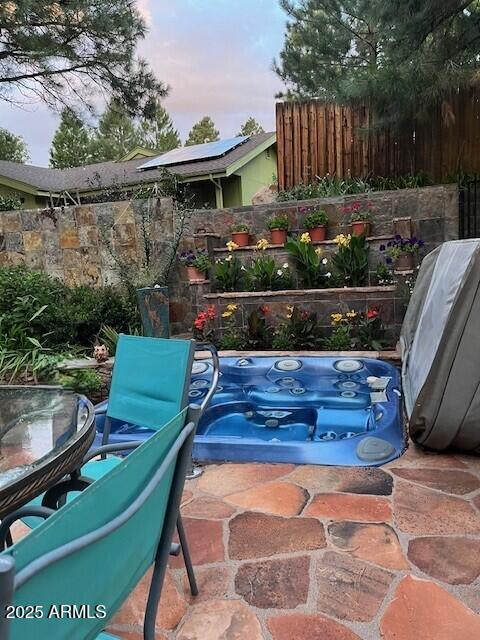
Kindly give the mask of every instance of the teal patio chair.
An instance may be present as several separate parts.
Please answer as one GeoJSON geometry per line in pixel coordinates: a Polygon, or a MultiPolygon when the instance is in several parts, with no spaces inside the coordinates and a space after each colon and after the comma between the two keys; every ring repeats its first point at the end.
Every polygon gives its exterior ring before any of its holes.
{"type": "Polygon", "coordinates": [[[154,640],[156,615],[172,539],[178,516],[181,497],[199,411],[199,407],[191,407],[186,422],[187,408],[175,416],[156,433],[102,477],[53,514],[28,535],[0,555],[0,639],[5,640],[90,640],[112,638],[101,632],[148,569],[153,563],[153,571],[147,602],[144,623],[144,640],[154,640]],[[62,617],[57,617],[62,604],[67,606],[62,617]],[[9,605],[15,613],[12,620],[8,618],[9,605]],[[31,618],[24,619],[31,605],[31,618]]]}
{"type": "MultiPolygon", "coordinates": [[[[148,338],[121,334],[118,340],[102,443],[108,443],[108,427],[110,419],[116,419],[155,431],[161,429],[173,417],[186,407],[194,353],[194,342],[187,340],[148,338]]],[[[107,454],[125,452],[136,448],[141,443],[134,441],[120,445],[109,445],[102,449],[101,460],[91,460],[93,453],[87,456],[81,470],[29,503],[28,511],[21,510],[23,522],[34,529],[41,521],[64,503],[65,499],[70,500],[94,481],[98,480],[121,462],[121,457],[107,454]]],[[[197,591],[190,560],[187,541],[180,516],[178,522],[178,533],[192,592],[195,596],[197,591]]]]}

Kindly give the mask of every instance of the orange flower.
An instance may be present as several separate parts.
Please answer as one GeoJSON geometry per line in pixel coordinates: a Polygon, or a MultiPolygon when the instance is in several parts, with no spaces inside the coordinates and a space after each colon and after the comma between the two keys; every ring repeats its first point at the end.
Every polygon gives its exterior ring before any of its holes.
{"type": "Polygon", "coordinates": [[[263,315],[267,315],[268,314],[270,310],[268,306],[266,305],[264,305],[260,307],[260,311],[263,315]]]}
{"type": "Polygon", "coordinates": [[[370,319],[376,318],[379,314],[379,310],[375,308],[372,308],[367,310],[367,318],[370,319]]]}

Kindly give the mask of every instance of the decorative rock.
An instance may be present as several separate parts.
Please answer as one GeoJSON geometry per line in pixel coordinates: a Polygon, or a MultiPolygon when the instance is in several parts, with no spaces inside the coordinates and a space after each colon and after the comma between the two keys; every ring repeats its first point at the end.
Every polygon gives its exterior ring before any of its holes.
{"type": "Polygon", "coordinates": [[[307,602],[309,583],[309,571],[310,559],[306,556],[283,559],[279,559],[245,564],[240,567],[235,578],[235,591],[245,599],[250,605],[262,608],[290,609],[307,602]]]}
{"type": "Polygon", "coordinates": [[[381,621],[381,639],[386,640],[411,640],[415,638],[423,640],[472,640],[480,637],[480,617],[474,613],[452,595],[434,583],[409,576],[404,578],[397,588],[394,599],[389,605],[381,621]]]}
{"type": "Polygon", "coordinates": [[[198,482],[198,488],[204,492],[219,496],[223,496],[247,489],[271,480],[275,480],[287,474],[294,469],[293,465],[281,464],[277,465],[269,464],[224,464],[220,466],[214,466],[207,468],[201,477],[198,482]]]}
{"type": "Polygon", "coordinates": [[[391,521],[392,515],[390,502],[387,499],[378,497],[340,494],[318,494],[314,498],[306,510],[306,515],[312,516],[325,519],[338,520],[350,520],[368,522],[378,522],[391,521]]]}
{"type": "Polygon", "coordinates": [[[323,556],[317,571],[317,581],[318,589],[317,606],[319,610],[340,619],[361,622],[367,622],[373,619],[386,595],[393,578],[392,574],[382,569],[374,567],[361,561],[345,555],[329,551],[323,556]]]}
{"type": "Polygon", "coordinates": [[[463,537],[431,537],[414,539],[409,542],[408,554],[409,560],[425,573],[434,578],[450,584],[471,584],[480,574],[480,540],[471,539],[463,537]]]}
{"type": "MultiPolygon", "coordinates": [[[[168,630],[172,630],[176,628],[185,613],[187,608],[185,601],[178,591],[173,580],[171,573],[167,571],[164,583],[156,620],[156,626],[168,630]]],[[[116,613],[111,622],[112,625],[143,625],[144,615],[150,585],[152,569],[151,568],[134,589],[119,611],[116,613]]]]}
{"type": "Polygon", "coordinates": [[[480,481],[477,477],[470,473],[458,470],[441,469],[405,468],[394,468],[390,470],[396,475],[406,480],[418,483],[427,487],[435,489],[449,493],[461,495],[470,493],[480,487],[480,481]]]}
{"type": "Polygon", "coordinates": [[[206,496],[202,496],[194,499],[182,508],[182,514],[196,518],[219,519],[229,518],[236,510],[221,500],[213,497],[206,496]]]}
{"type": "Polygon", "coordinates": [[[334,522],[329,525],[328,530],[334,545],[356,557],[366,560],[389,569],[408,569],[409,565],[403,554],[397,535],[391,527],[385,524],[365,524],[354,522],[334,522]]]}
{"type": "Polygon", "coordinates": [[[339,623],[326,617],[320,615],[288,614],[287,615],[272,617],[267,620],[267,626],[274,640],[360,640],[360,637],[339,623]]]}
{"type": "MultiPolygon", "coordinates": [[[[186,533],[188,539],[190,552],[193,564],[198,565],[224,561],[223,529],[222,522],[218,521],[199,519],[183,518],[183,522],[186,533]]],[[[184,566],[183,558],[180,556],[170,558],[170,566],[178,568],[184,566]]]]}
{"type": "Polygon", "coordinates": [[[324,548],[326,544],[325,535],[323,527],[317,520],[309,518],[284,518],[249,512],[237,515],[230,521],[229,556],[233,559],[242,559],[266,557],[281,553],[299,552],[324,548]]]}
{"type": "Polygon", "coordinates": [[[294,516],[300,514],[309,498],[309,495],[307,491],[293,484],[285,482],[272,482],[229,495],[225,498],[227,502],[243,508],[264,511],[275,515],[290,516],[294,516]]]}
{"type": "Polygon", "coordinates": [[[240,600],[214,600],[199,604],[190,609],[188,614],[176,635],[176,640],[264,640],[260,624],[252,609],[240,600]]]}
{"type": "Polygon", "coordinates": [[[391,476],[381,469],[375,467],[355,468],[321,467],[308,465],[296,466],[293,473],[288,476],[288,480],[296,483],[306,488],[312,493],[336,491],[348,493],[378,495],[388,495],[392,494],[393,481],[391,476]]]}
{"type": "Polygon", "coordinates": [[[404,482],[399,482],[396,487],[394,502],[395,519],[399,530],[415,535],[438,535],[476,533],[480,532],[480,516],[469,502],[460,498],[441,494],[435,491],[404,482]]]}

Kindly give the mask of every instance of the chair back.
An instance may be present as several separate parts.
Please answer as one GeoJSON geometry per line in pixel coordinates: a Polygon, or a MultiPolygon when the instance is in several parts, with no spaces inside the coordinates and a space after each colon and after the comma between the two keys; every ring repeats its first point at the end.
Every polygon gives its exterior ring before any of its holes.
{"type": "MultiPolygon", "coordinates": [[[[13,559],[15,566],[15,589],[12,603],[26,613],[30,605],[35,605],[32,619],[13,619],[10,625],[10,640],[93,640],[119,608],[161,551],[163,567],[166,563],[176,520],[195,428],[195,422],[184,423],[188,409],[184,409],[107,474],[46,520],[28,535],[0,555],[0,564],[4,566],[13,559]],[[75,606],[61,610],[61,604],[75,606]]],[[[3,585],[0,572],[0,595],[5,593],[5,571],[3,585]]],[[[4,613],[5,600],[0,613],[4,613]]]]}
{"type": "Polygon", "coordinates": [[[164,339],[125,335],[120,335],[118,340],[107,411],[107,417],[121,419],[126,422],[156,430],[170,420],[188,404],[188,395],[194,351],[193,341],[187,340],[164,339]]]}

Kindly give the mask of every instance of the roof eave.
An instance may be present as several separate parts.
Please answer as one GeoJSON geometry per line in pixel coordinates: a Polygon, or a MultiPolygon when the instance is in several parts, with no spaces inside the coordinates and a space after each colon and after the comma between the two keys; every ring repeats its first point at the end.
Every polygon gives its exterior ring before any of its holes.
{"type": "Polygon", "coordinates": [[[227,177],[231,175],[247,164],[254,159],[261,153],[276,143],[276,135],[275,133],[251,150],[244,156],[240,158],[227,167],[225,174],[227,177]]]}

